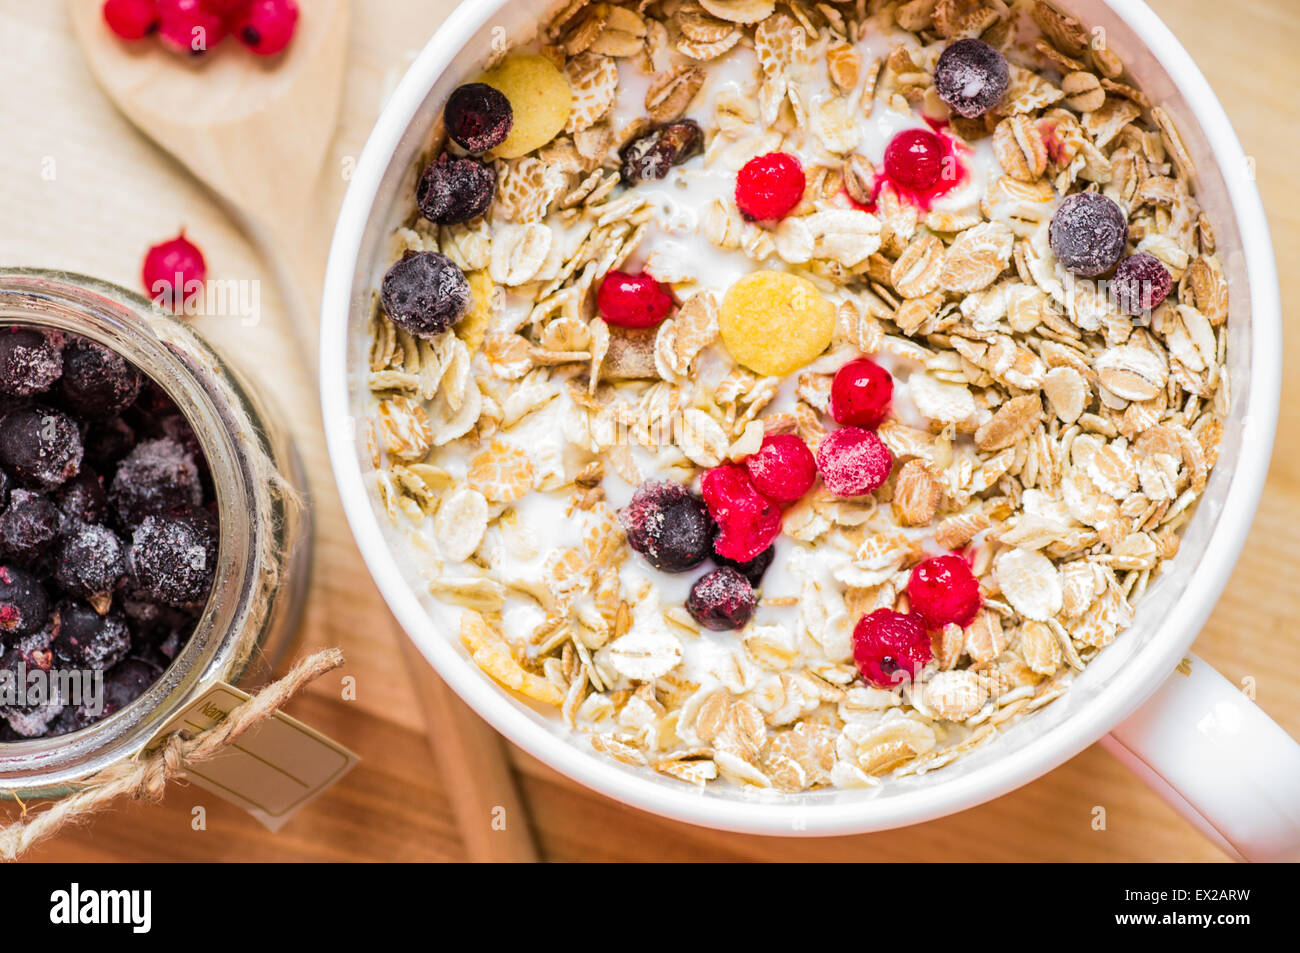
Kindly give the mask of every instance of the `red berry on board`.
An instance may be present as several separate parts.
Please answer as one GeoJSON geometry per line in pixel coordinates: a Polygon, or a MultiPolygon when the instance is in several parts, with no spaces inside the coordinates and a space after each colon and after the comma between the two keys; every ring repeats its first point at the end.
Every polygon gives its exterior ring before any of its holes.
{"type": "Polygon", "coordinates": [[[241,42],[257,55],[267,56],[278,54],[287,47],[295,32],[300,10],[295,0],[254,0],[235,26],[235,32],[241,42]]]}
{"type": "Polygon", "coordinates": [[[816,455],[818,468],[828,489],[837,496],[854,497],[871,493],[888,479],[893,465],[893,455],[874,432],[850,425],[831,432],[819,444],[816,455]]]}
{"type": "Polygon", "coordinates": [[[701,476],[701,492],[710,513],[720,529],[714,543],[714,551],[724,558],[743,563],[753,559],[767,549],[779,534],[781,527],[781,511],[776,503],[762,495],[753,484],[745,467],[733,464],[726,464],[707,471],[701,476]]]}
{"type": "Polygon", "coordinates": [[[946,554],[925,560],[913,569],[908,582],[907,591],[912,613],[922,620],[928,629],[938,629],[950,623],[965,627],[972,622],[982,605],[979,585],[965,559],[956,554],[946,554]]]}
{"type": "Polygon", "coordinates": [[[912,190],[922,192],[937,184],[942,173],[945,151],[942,140],[935,133],[923,129],[915,128],[901,131],[891,139],[885,150],[884,163],[886,174],[894,181],[912,190]]]}
{"type": "Polygon", "coordinates": [[[882,608],[862,617],[855,627],[853,634],[854,659],[861,674],[868,683],[879,688],[892,688],[903,682],[915,679],[921,670],[932,658],[932,648],[925,627],[917,617],[882,608]]]}
{"type": "Polygon", "coordinates": [[[145,256],[142,273],[142,279],[146,291],[154,301],[161,303],[175,311],[181,310],[186,298],[195,291],[194,283],[202,283],[206,276],[206,265],[201,251],[185,237],[183,231],[177,237],[151,247],[145,256]]]}
{"type": "Polygon", "coordinates": [[[829,408],[832,418],[842,424],[874,429],[888,417],[893,393],[893,379],[889,372],[869,358],[863,357],[849,362],[842,366],[833,378],[829,408]]]}
{"type": "Polygon", "coordinates": [[[197,57],[201,56],[218,45],[229,31],[222,17],[206,8],[200,0],[158,0],[159,35],[164,44],[175,51],[197,57]]]}
{"type": "Polygon", "coordinates": [[[735,194],[736,203],[741,212],[751,220],[770,220],[782,218],[797,206],[802,198],[807,183],[799,160],[792,155],[780,152],[773,152],[749,160],[738,173],[735,194]]]}
{"type": "Polygon", "coordinates": [[[673,300],[666,290],[652,277],[646,274],[632,274],[611,270],[603,279],[597,294],[597,305],[600,315],[608,324],[629,328],[646,328],[656,326],[666,317],[673,307],[673,300]]]}
{"type": "Polygon", "coordinates": [[[779,503],[787,504],[796,502],[812,487],[817,475],[816,463],[812,453],[802,439],[794,434],[772,434],[764,437],[760,450],[744,459],[744,464],[755,488],[766,497],[779,503]]]}
{"type": "Polygon", "coordinates": [[[159,25],[159,16],[155,0],[106,0],[103,6],[103,16],[110,30],[121,39],[130,40],[140,39],[156,31],[159,25]]]}

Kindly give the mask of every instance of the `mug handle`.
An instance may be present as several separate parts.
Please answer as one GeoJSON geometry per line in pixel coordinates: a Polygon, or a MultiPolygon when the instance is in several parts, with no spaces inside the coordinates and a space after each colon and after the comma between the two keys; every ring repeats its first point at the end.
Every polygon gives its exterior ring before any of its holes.
{"type": "Polygon", "coordinates": [[[1183,816],[1234,859],[1253,861],[1300,860],[1300,745],[1224,676],[1198,657],[1190,655],[1152,697],[1101,741],[1102,745],[1137,774],[1183,816]]]}

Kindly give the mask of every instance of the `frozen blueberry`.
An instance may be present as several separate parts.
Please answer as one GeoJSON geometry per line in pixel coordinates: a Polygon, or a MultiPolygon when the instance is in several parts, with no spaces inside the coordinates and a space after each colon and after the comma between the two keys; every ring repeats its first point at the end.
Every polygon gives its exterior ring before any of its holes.
{"type": "Polygon", "coordinates": [[[1119,309],[1133,316],[1148,314],[1163,302],[1172,289],[1172,276],[1165,266],[1153,255],[1143,252],[1124,258],[1117,267],[1110,284],[1111,299],[1119,309]]]}
{"type": "Polygon", "coordinates": [[[16,566],[0,565],[0,635],[8,644],[12,638],[25,636],[37,632],[45,625],[49,612],[48,597],[39,580],[31,573],[16,566]]]}
{"type": "Polygon", "coordinates": [[[776,547],[772,546],[762,552],[751,560],[742,563],[720,556],[715,552],[712,557],[714,562],[720,566],[727,566],[735,569],[748,579],[753,588],[759,588],[763,576],[773,561],[776,547]]]}
{"type": "Polygon", "coordinates": [[[757,606],[757,599],[753,587],[747,578],[734,568],[724,566],[701,577],[692,587],[686,603],[687,611],[705,628],[719,631],[742,628],[752,617],[757,606]]]}
{"type": "Polygon", "coordinates": [[[682,119],[658,127],[625,145],[620,151],[622,181],[629,186],[645,181],[660,180],[666,177],[672,166],[682,163],[703,149],[703,133],[699,125],[692,119],[682,119]]]}
{"type": "Polygon", "coordinates": [[[84,451],[85,459],[100,467],[106,467],[118,461],[130,451],[135,444],[137,439],[134,429],[119,416],[100,422],[92,423],[84,439],[84,451]]]}
{"type": "Polygon", "coordinates": [[[22,565],[30,565],[40,558],[57,538],[62,525],[62,515],[56,505],[43,495],[24,489],[16,489],[12,492],[9,504],[0,515],[0,549],[7,558],[22,565]]]}
{"type": "Polygon", "coordinates": [[[63,360],[56,339],[36,329],[8,327],[0,331],[0,392],[14,396],[28,396],[48,391],[63,372],[63,360]]]}
{"type": "Polygon", "coordinates": [[[63,373],[58,387],[65,408],[84,416],[97,418],[114,415],[133,403],[139,393],[141,382],[141,373],[119,354],[94,342],[81,338],[68,341],[63,353],[63,373]]]}
{"type": "Polygon", "coordinates": [[[216,522],[202,510],[190,510],[167,516],[147,516],[134,532],[127,559],[130,586],[135,597],[178,607],[200,606],[207,598],[215,574],[217,550],[216,522]]]}
{"type": "Polygon", "coordinates": [[[81,525],[63,540],[55,556],[54,565],[55,580],[65,592],[86,600],[98,611],[107,611],[114,591],[125,576],[125,556],[121,542],[111,530],[99,525],[81,525]]]}
{"type": "Polygon", "coordinates": [[[513,109],[507,97],[500,91],[484,83],[470,83],[458,87],[450,96],[444,110],[444,121],[449,137],[468,152],[478,154],[486,152],[500,144],[506,139],[513,125],[513,109]]]}
{"type": "Polygon", "coordinates": [[[63,517],[63,532],[69,532],[79,525],[103,523],[109,516],[109,507],[107,493],[104,487],[102,478],[91,469],[84,467],[77,475],[67,481],[55,491],[54,498],[63,517]]]}
{"type": "Polygon", "coordinates": [[[670,481],[650,481],[638,487],[629,505],[618,512],[626,532],[629,545],[656,568],[668,572],[682,572],[697,566],[711,554],[716,528],[703,501],[680,484],[670,481]]]}
{"type": "Polygon", "coordinates": [[[1090,278],[1103,274],[1115,265],[1123,255],[1128,237],[1127,221],[1123,210],[1111,199],[1098,193],[1080,192],[1069,196],[1062,202],[1050,222],[1048,236],[1053,253],[1067,269],[1078,276],[1090,278]]]}
{"type": "Polygon", "coordinates": [[[452,158],[445,153],[424,169],[417,187],[416,198],[421,214],[430,221],[440,224],[453,224],[465,222],[484,214],[490,206],[496,189],[496,173],[491,166],[469,157],[452,158]]]}
{"type": "Polygon", "coordinates": [[[180,508],[199,506],[203,498],[199,468],[193,455],[179,441],[164,437],[139,443],[121,462],[109,488],[109,499],[120,525],[129,529],[136,527],[148,516],[165,514],[180,508]]]}
{"type": "Polygon", "coordinates": [[[57,662],[70,668],[104,670],[115,665],[126,656],[131,647],[131,635],[126,621],[120,611],[115,610],[107,614],[100,614],[92,606],[75,599],[63,599],[56,607],[52,615],[50,629],[52,636],[50,647],[57,662]]]}
{"type": "Polygon", "coordinates": [[[0,469],[0,508],[7,506],[10,493],[12,489],[12,481],[8,474],[2,469],[0,469]]]}
{"type": "Polygon", "coordinates": [[[421,337],[433,337],[443,332],[457,321],[469,309],[470,293],[467,279],[458,267],[447,257],[437,252],[408,252],[385,273],[381,288],[381,302],[384,310],[393,322],[411,334],[421,337]]]}
{"type": "Polygon", "coordinates": [[[37,405],[13,408],[0,419],[0,463],[22,482],[48,488],[56,487],[79,471],[84,451],[79,430],[72,418],[60,411],[37,405]]]}
{"type": "Polygon", "coordinates": [[[1008,63],[1002,54],[981,40],[968,38],[955,41],[946,48],[939,58],[933,76],[936,92],[952,111],[965,118],[974,118],[985,114],[999,103],[1008,89],[1010,80],[1008,63]]]}

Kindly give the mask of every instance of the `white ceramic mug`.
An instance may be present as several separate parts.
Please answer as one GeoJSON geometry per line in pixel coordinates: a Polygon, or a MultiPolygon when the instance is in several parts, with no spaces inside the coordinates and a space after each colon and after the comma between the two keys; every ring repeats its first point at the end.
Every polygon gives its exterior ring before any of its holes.
{"type": "Polygon", "coordinates": [[[951,766],[929,775],[890,782],[879,792],[829,790],[774,796],[715,786],[704,791],[595,755],[584,739],[493,683],[469,661],[454,635],[455,613],[432,602],[412,568],[393,554],[393,533],[363,477],[363,455],[350,425],[365,401],[366,327],[377,282],[390,262],[391,232],[409,215],[417,160],[428,145],[432,126],[451,89],[478,71],[496,40],[535,32],[544,5],[513,0],[481,0],[458,7],[423,50],[389,100],[356,167],[334,237],[324,295],[321,362],[323,407],[332,462],[352,528],[366,562],[397,619],[451,687],[510,740],[555,769],[615,799],[671,818],[728,830],[770,834],[826,835],[865,832],[913,824],[970,807],[1027,783],[1101,739],[1232,857],[1279,860],[1300,855],[1300,747],[1235,687],[1187,652],[1222,590],[1243,545],[1264,483],[1278,410],[1281,366],[1281,315],[1276,269],[1262,205],[1245,155],[1218,101],[1190,57],[1151,10],[1137,0],[1077,0],[1057,4],[1105,33],[1095,35],[1119,54],[1145,92],[1174,116],[1198,169],[1198,197],[1211,218],[1231,291],[1229,366],[1234,402],[1218,464],[1170,569],[1141,599],[1134,624],[1078,677],[1066,695],[951,766]]]}

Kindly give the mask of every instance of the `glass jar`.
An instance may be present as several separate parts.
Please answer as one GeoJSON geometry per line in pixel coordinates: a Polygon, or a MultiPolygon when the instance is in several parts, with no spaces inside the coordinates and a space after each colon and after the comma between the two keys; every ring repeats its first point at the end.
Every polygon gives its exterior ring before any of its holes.
{"type": "Polygon", "coordinates": [[[252,689],[263,683],[286,653],[300,620],[308,579],[312,530],[301,465],[280,415],[274,415],[248,382],[181,320],[127,289],[79,275],[44,270],[4,269],[0,271],[0,324],[51,327],[82,335],[115,350],[163,388],[187,418],[202,447],[216,492],[218,527],[218,560],[210,598],[191,636],[159,679],[136,700],[95,724],[66,735],[0,744],[0,789],[21,798],[58,796],[70,791],[69,783],[140,752],[168,720],[216,680],[252,689]]]}

